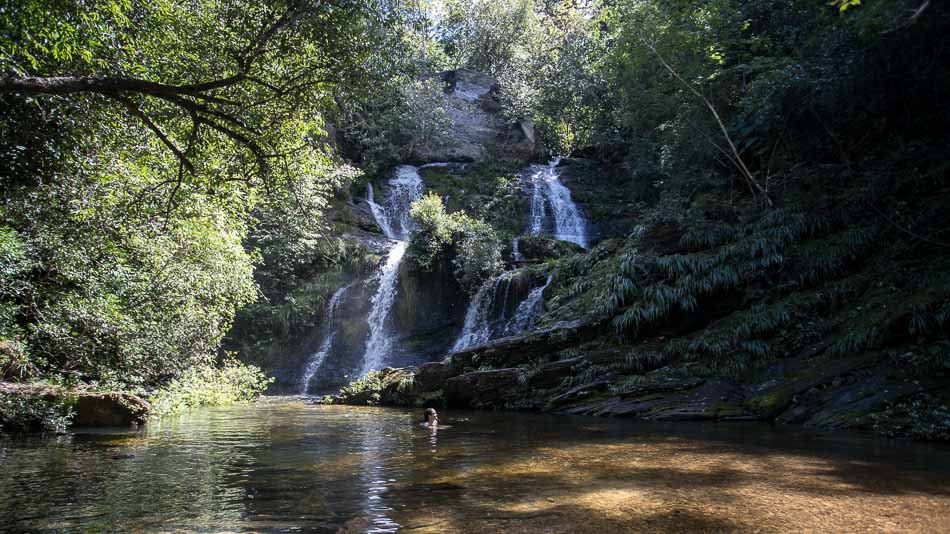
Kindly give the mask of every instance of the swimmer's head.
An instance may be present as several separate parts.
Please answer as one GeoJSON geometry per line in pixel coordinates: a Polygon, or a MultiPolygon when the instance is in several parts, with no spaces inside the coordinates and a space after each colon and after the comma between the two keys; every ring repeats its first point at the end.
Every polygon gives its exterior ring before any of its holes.
{"type": "Polygon", "coordinates": [[[435,409],[431,408],[427,408],[424,413],[424,422],[430,425],[438,424],[438,415],[435,409]]]}

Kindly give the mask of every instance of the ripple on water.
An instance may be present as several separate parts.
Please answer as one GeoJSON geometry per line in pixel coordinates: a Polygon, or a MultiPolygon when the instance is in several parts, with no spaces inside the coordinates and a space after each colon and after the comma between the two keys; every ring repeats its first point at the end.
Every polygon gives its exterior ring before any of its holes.
{"type": "Polygon", "coordinates": [[[394,532],[404,529],[421,532],[572,532],[716,530],[746,531],[829,530],[950,531],[950,451],[945,448],[838,435],[772,429],[756,425],[661,425],[593,419],[494,413],[443,414],[453,426],[433,432],[418,425],[418,414],[402,410],[310,406],[294,400],[278,399],[252,405],[200,410],[182,417],[157,421],[138,431],[95,432],[49,438],[0,438],[0,517],[8,529],[27,530],[235,531],[394,532]]]}

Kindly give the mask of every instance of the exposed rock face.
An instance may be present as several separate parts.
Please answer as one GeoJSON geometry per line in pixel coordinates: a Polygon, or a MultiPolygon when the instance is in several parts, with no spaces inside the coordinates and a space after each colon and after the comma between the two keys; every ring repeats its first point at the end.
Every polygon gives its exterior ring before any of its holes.
{"type": "Polygon", "coordinates": [[[128,426],[145,423],[151,408],[148,402],[134,395],[114,392],[89,392],[78,390],[68,390],[63,388],[25,384],[0,383],[0,394],[29,398],[34,398],[65,403],[72,406],[74,412],[73,425],[83,427],[128,426]]]}
{"type": "Polygon", "coordinates": [[[440,260],[434,264],[430,270],[421,270],[414,266],[412,261],[404,261],[400,269],[398,294],[392,311],[393,329],[401,335],[400,346],[406,357],[396,360],[397,365],[416,365],[441,358],[450,349],[463,325],[468,297],[455,278],[452,254],[443,254],[440,260]]]}
{"type": "Polygon", "coordinates": [[[119,393],[99,393],[97,394],[80,394],[75,405],[76,412],[73,422],[75,426],[127,426],[144,423],[150,410],[150,405],[145,401],[134,395],[119,393]]]}
{"type": "Polygon", "coordinates": [[[545,261],[550,259],[554,259],[585,251],[582,247],[571,242],[558,240],[541,236],[523,236],[518,238],[519,251],[523,261],[529,262],[534,261],[545,261]]]}
{"type": "Polygon", "coordinates": [[[518,369],[510,368],[466,373],[446,380],[444,386],[445,399],[448,406],[463,408],[478,408],[504,406],[506,402],[518,398],[521,388],[519,378],[522,372],[518,369]]]}
{"type": "MultiPolygon", "coordinates": [[[[596,354],[551,361],[527,372],[525,365],[597,336],[595,327],[577,322],[562,323],[521,336],[499,339],[451,355],[443,361],[424,364],[416,369],[387,370],[387,375],[398,376],[404,381],[400,388],[391,387],[380,396],[382,404],[487,409],[525,409],[579,415],[634,418],[661,421],[709,420],[732,421],[757,420],[822,428],[870,430],[876,422],[872,415],[895,403],[924,393],[947,394],[945,382],[938,378],[906,382],[895,381],[894,372],[879,353],[843,358],[827,358],[809,353],[771,363],[754,376],[738,381],[684,375],[681,368],[666,366],[644,374],[641,380],[623,388],[616,373],[606,372],[580,384],[567,382],[568,378],[576,379],[584,364],[597,359],[596,354]]],[[[604,352],[604,358],[617,358],[604,352]]],[[[336,399],[347,404],[351,399],[336,399]]]]}
{"type": "Polygon", "coordinates": [[[526,121],[513,124],[506,121],[500,116],[501,106],[497,96],[500,89],[497,81],[488,75],[470,70],[460,69],[427,75],[440,78],[445,85],[445,99],[447,112],[452,122],[450,142],[443,148],[418,147],[412,155],[412,159],[422,162],[447,161],[482,161],[488,159],[510,159],[527,161],[536,154],[536,140],[533,123],[526,121]]]}

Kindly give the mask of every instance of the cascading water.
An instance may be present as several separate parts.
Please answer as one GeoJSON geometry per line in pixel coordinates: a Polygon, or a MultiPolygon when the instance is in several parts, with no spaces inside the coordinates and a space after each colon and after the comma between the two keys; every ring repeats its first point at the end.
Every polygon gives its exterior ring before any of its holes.
{"type": "Polygon", "coordinates": [[[513,262],[522,262],[524,259],[520,251],[520,237],[514,237],[512,241],[512,258],[513,262]]]}
{"type": "Polygon", "coordinates": [[[387,357],[392,351],[394,342],[390,324],[390,314],[396,295],[399,269],[408,245],[407,240],[413,228],[413,224],[409,216],[411,204],[421,197],[424,187],[418,167],[403,165],[396,167],[393,178],[389,179],[389,191],[383,204],[379,205],[374,202],[374,194],[371,184],[367,187],[367,199],[377,223],[388,237],[397,241],[389,251],[387,258],[378,275],[379,285],[373,298],[371,310],[368,318],[369,334],[360,372],[361,376],[385,366],[387,357]]]}
{"type": "Polygon", "coordinates": [[[542,286],[532,289],[527,298],[519,304],[514,316],[508,324],[505,333],[507,335],[514,335],[528,330],[532,327],[542,307],[543,301],[543,293],[552,282],[552,277],[550,274],[542,286]]]}
{"type": "Polygon", "coordinates": [[[407,165],[396,166],[394,177],[389,180],[390,189],[383,206],[379,210],[373,209],[374,216],[386,235],[392,239],[407,240],[412,229],[413,225],[409,215],[411,204],[420,198],[424,188],[418,167],[407,165]]]}
{"type": "Polygon", "coordinates": [[[512,314],[508,308],[509,295],[512,291],[512,282],[519,275],[518,271],[509,271],[485,282],[474,295],[467,311],[463,330],[452,348],[453,353],[481,344],[498,337],[519,334],[531,328],[542,308],[544,290],[550,285],[552,279],[549,275],[544,285],[532,289],[524,300],[520,302],[516,310],[512,314]],[[503,296],[503,300],[498,302],[499,296],[503,296]]]}
{"type": "Polygon", "coordinates": [[[368,318],[369,334],[360,375],[364,375],[369,372],[384,367],[386,356],[390,353],[393,344],[392,335],[389,326],[389,316],[395,297],[399,268],[405,253],[408,243],[404,241],[398,241],[390,250],[386,261],[379,275],[379,286],[372,300],[372,308],[368,318]]]}
{"type": "Polygon", "coordinates": [[[480,287],[472,298],[467,311],[462,333],[453,345],[452,352],[456,352],[489,340],[492,332],[490,320],[491,305],[494,299],[500,284],[509,273],[503,273],[502,275],[488,280],[480,287]]]}
{"type": "Polygon", "coordinates": [[[578,207],[572,200],[570,190],[560,182],[560,172],[557,167],[562,158],[558,157],[552,160],[546,165],[532,165],[530,169],[532,189],[530,226],[529,231],[531,235],[541,235],[549,227],[556,239],[575,243],[584,248],[588,248],[587,224],[578,207]],[[549,222],[548,209],[553,217],[553,226],[549,222]]]}
{"type": "Polygon", "coordinates": [[[394,234],[393,230],[390,226],[388,218],[384,207],[375,202],[375,197],[372,183],[367,183],[367,196],[366,200],[370,207],[375,220],[386,236],[392,238],[394,234]]]}
{"type": "Polygon", "coordinates": [[[322,364],[333,345],[335,337],[336,331],[334,327],[334,316],[337,307],[342,297],[351,286],[346,286],[338,289],[332,296],[327,306],[324,323],[326,331],[325,337],[317,351],[311,355],[305,368],[300,384],[299,390],[301,395],[307,395],[310,382],[320,368],[322,364]]]}

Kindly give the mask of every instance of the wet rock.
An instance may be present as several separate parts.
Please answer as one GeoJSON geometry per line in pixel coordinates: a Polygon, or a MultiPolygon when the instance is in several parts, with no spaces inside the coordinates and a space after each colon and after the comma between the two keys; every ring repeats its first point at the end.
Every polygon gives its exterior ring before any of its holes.
{"type": "Polygon", "coordinates": [[[547,389],[559,385],[564,378],[572,375],[574,366],[585,360],[582,356],[545,364],[535,373],[531,377],[529,381],[529,386],[536,389],[547,389]]]}
{"type": "MultiPolygon", "coordinates": [[[[649,420],[665,421],[743,419],[750,419],[751,415],[742,408],[743,393],[739,386],[724,381],[710,380],[702,382],[699,386],[687,389],[668,389],[677,386],[666,384],[667,391],[663,392],[644,389],[632,396],[630,392],[624,394],[563,410],[567,413],[613,417],[632,417],[649,420]]],[[[679,385],[686,388],[685,382],[679,385]]]]}
{"type": "Polygon", "coordinates": [[[64,403],[72,407],[74,413],[72,424],[76,426],[92,427],[115,426],[129,426],[145,423],[150,411],[149,403],[137,396],[128,393],[110,392],[90,392],[43,385],[0,383],[0,394],[28,398],[33,398],[64,403]]]}
{"type": "Polygon", "coordinates": [[[573,243],[565,241],[561,241],[541,236],[523,236],[518,239],[519,252],[524,261],[544,261],[550,259],[555,259],[584,252],[583,248],[573,243]]]}
{"type": "MultiPolygon", "coordinates": [[[[866,355],[858,357],[823,360],[792,360],[773,364],[761,372],[749,387],[744,407],[750,411],[764,418],[774,418],[791,408],[796,398],[811,389],[828,384],[840,377],[875,364],[880,359],[880,355],[866,355]]],[[[789,422],[803,418],[807,408],[798,407],[784,417],[783,421],[789,422]]]]}
{"type": "Polygon", "coordinates": [[[84,393],[78,395],[75,405],[75,415],[72,423],[77,426],[129,426],[144,423],[147,419],[150,408],[149,403],[134,395],[119,393],[100,393],[92,394],[84,393]]]}
{"type": "Polygon", "coordinates": [[[596,381],[572,387],[565,392],[552,398],[548,402],[549,407],[554,407],[566,404],[580,401],[590,396],[607,390],[612,381],[612,377],[608,377],[596,381]]]}
{"type": "Polygon", "coordinates": [[[485,371],[477,371],[464,374],[448,379],[445,383],[444,393],[447,404],[452,407],[465,408],[484,408],[501,407],[519,397],[519,392],[523,389],[520,383],[521,370],[512,368],[485,371]]]}
{"type": "Polygon", "coordinates": [[[451,357],[454,364],[466,369],[473,369],[475,360],[478,360],[480,365],[490,365],[494,367],[512,367],[533,361],[544,356],[548,356],[569,345],[575,345],[593,334],[586,320],[561,322],[520,335],[501,338],[455,353],[451,357]]]}
{"type": "Polygon", "coordinates": [[[414,376],[415,390],[419,392],[428,392],[443,389],[446,381],[450,378],[458,374],[450,364],[442,362],[432,362],[423,364],[418,368],[414,376]]]}

